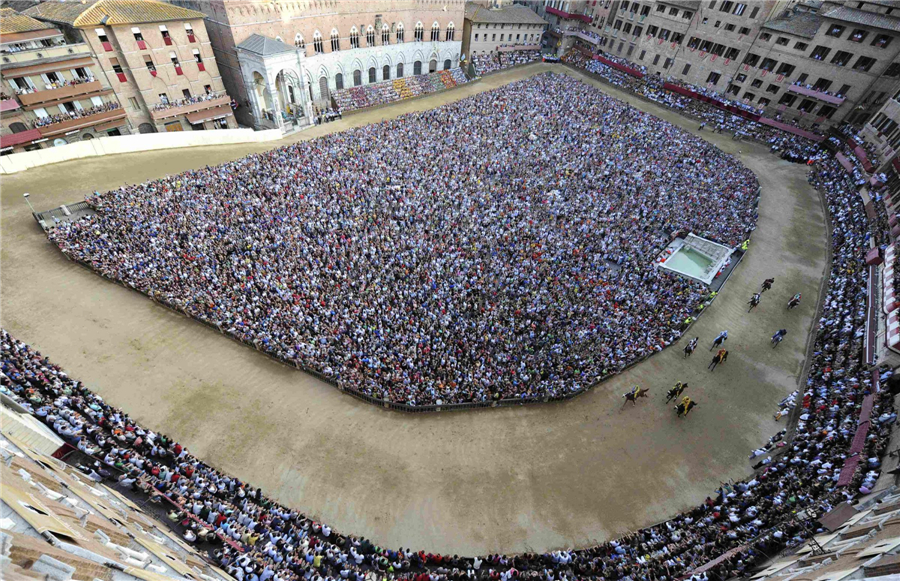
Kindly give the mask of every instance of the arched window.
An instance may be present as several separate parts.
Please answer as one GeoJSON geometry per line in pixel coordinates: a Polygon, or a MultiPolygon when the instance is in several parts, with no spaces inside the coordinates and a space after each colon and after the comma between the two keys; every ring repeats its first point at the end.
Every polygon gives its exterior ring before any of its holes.
{"type": "Polygon", "coordinates": [[[445,40],[448,41],[453,41],[455,38],[455,27],[453,23],[452,22],[447,25],[445,40]]]}
{"type": "Polygon", "coordinates": [[[305,42],[302,35],[298,32],[295,36],[294,42],[296,47],[303,49],[305,49],[305,42]]]}
{"type": "Polygon", "coordinates": [[[14,133],[18,133],[23,132],[28,130],[27,126],[23,123],[19,122],[14,122],[9,125],[10,132],[14,133]]]}
{"type": "Polygon", "coordinates": [[[391,78],[390,75],[390,66],[388,65],[384,65],[383,70],[383,80],[388,80],[391,78]]]}
{"type": "Polygon", "coordinates": [[[382,28],[382,45],[390,45],[390,28],[388,24],[384,24],[382,28]]]}
{"type": "Polygon", "coordinates": [[[396,28],[396,41],[398,44],[404,42],[404,28],[402,23],[398,23],[397,27],[396,28]]]}
{"type": "Polygon", "coordinates": [[[340,51],[340,40],[339,35],[336,29],[332,29],[330,38],[331,48],[331,52],[340,51]]]}
{"type": "Polygon", "coordinates": [[[449,70],[451,67],[451,60],[449,59],[447,59],[444,61],[443,70],[449,70]]]}
{"type": "Polygon", "coordinates": [[[429,63],[429,73],[434,73],[437,69],[437,61],[436,59],[432,59],[429,63]]]}
{"type": "Polygon", "coordinates": [[[415,27],[414,34],[414,38],[415,42],[422,42],[424,34],[424,28],[422,23],[418,22],[415,27]]]}
{"type": "Polygon", "coordinates": [[[353,76],[354,82],[354,86],[359,86],[362,84],[361,75],[361,71],[357,69],[357,70],[354,71],[353,76]]]}
{"type": "Polygon", "coordinates": [[[315,31],[314,36],[314,54],[320,54],[324,52],[323,45],[323,41],[321,33],[319,31],[315,31]]]}
{"type": "Polygon", "coordinates": [[[368,72],[369,83],[375,83],[377,80],[377,72],[375,67],[370,67],[369,71],[368,72]]]}
{"type": "Polygon", "coordinates": [[[319,84],[320,98],[325,100],[329,99],[329,90],[327,77],[323,76],[320,79],[319,84]]]}
{"type": "Polygon", "coordinates": [[[351,28],[350,37],[350,45],[351,49],[359,49],[359,35],[357,30],[355,26],[351,28]]]}
{"type": "Polygon", "coordinates": [[[440,41],[440,28],[438,22],[434,22],[432,26],[431,33],[431,41],[436,42],[440,41]]]}
{"type": "Polygon", "coordinates": [[[415,61],[414,64],[414,75],[421,75],[422,73],[422,65],[421,61],[415,61]]]}
{"type": "Polygon", "coordinates": [[[275,39],[279,42],[283,42],[283,40],[280,36],[275,36],[277,37],[275,39]]]}
{"type": "Polygon", "coordinates": [[[397,70],[396,77],[401,79],[404,75],[404,70],[403,63],[398,63],[397,66],[397,70]]]}
{"type": "Polygon", "coordinates": [[[336,90],[341,90],[344,88],[343,81],[343,77],[341,73],[337,73],[335,76],[335,86],[336,90]]]}
{"type": "Polygon", "coordinates": [[[375,32],[374,27],[370,25],[367,29],[366,36],[367,46],[371,47],[375,45],[375,32]]]}

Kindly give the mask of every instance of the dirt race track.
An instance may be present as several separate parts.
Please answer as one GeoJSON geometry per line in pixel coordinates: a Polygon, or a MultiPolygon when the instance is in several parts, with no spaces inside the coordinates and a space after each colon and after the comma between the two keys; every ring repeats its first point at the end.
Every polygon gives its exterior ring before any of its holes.
{"type": "MultiPolygon", "coordinates": [[[[690,332],[701,337],[701,346],[691,359],[682,359],[682,342],[581,397],[565,403],[473,412],[411,415],[390,412],[362,403],[303,373],[283,365],[66,260],[33,222],[21,194],[27,191],[38,210],[82,199],[85,194],[227,160],[270,147],[239,146],[154,152],[77,161],[31,170],[2,179],[2,325],[17,337],[36,346],[87,385],[149,427],[171,435],[208,462],[260,487],[277,499],[328,522],[338,530],[367,536],[380,544],[463,554],[525,551],[587,545],[664,519],[703,500],[721,481],[751,474],[747,454],[784,426],[771,418],[778,401],[796,388],[826,261],[827,233],[820,197],[806,182],[806,168],[777,159],[763,147],[704,132],[702,136],[737,156],[758,175],[762,188],[759,223],[750,251],[713,305],[690,332]],[[698,406],[687,419],[677,420],[663,393],[677,380],[687,381],[698,406]],[[729,361],[710,374],[708,344],[721,329],[729,329],[729,361]],[[749,316],[745,303],[764,278],[776,276],[775,286],[749,316]],[[623,410],[621,394],[635,383],[651,389],[651,397],[623,410]],[[768,338],[782,326],[790,331],[779,349],[771,350],[768,338]],[[789,296],[802,291],[804,304],[790,313],[784,309],[789,296]]],[[[501,73],[452,91],[350,117],[292,137],[302,139],[436,106],[546,70],[569,71],[561,66],[540,64],[501,73]]],[[[698,124],[597,83],[604,90],[694,132],[698,124]]]]}

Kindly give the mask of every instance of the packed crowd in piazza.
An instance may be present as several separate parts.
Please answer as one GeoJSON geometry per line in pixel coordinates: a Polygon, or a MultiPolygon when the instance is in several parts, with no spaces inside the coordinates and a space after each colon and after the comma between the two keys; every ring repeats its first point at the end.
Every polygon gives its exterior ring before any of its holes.
{"type": "MultiPolygon", "coordinates": [[[[171,515],[188,539],[219,540],[217,534],[233,542],[215,551],[220,563],[240,581],[374,579],[382,577],[426,581],[542,579],[551,581],[577,579],[671,581],[738,546],[743,550],[693,578],[727,578],[745,573],[784,547],[795,546],[816,529],[798,520],[803,509],[815,519],[839,502],[870,491],[880,472],[880,465],[896,415],[888,392],[877,392],[862,363],[866,284],[864,260],[868,238],[884,225],[868,220],[853,179],[828,153],[814,143],[768,128],[755,138],[770,143],[775,154],[792,150],[810,165],[810,183],[822,192],[833,221],[831,270],[815,337],[809,374],[802,391],[796,431],[787,439],[755,453],[779,451],[758,464],[753,478],[717,489],[702,505],[660,524],[584,550],[559,550],[541,554],[499,555],[471,558],[441,555],[414,548],[386,549],[366,539],[340,533],[291,508],[269,501],[258,489],[207,466],[179,444],[136,423],[123,411],[113,408],[31,348],[2,332],[0,390],[29,407],[67,441],[96,457],[124,486],[153,495],[166,494],[182,508],[171,515]],[[855,431],[864,396],[875,394],[871,429],[864,443],[863,460],[848,486],[836,486],[855,431]]],[[[657,97],[657,102],[700,118],[730,122],[729,131],[756,131],[753,127],[741,127],[739,118],[728,119],[708,104],[688,105],[677,94],[672,101],[657,97]]],[[[204,176],[196,172],[141,187],[159,193],[171,192],[204,176]]],[[[239,223],[247,224],[260,210],[260,202],[241,198],[239,223]]],[[[266,160],[259,157],[231,168],[236,180],[263,166],[266,160]]],[[[568,159],[555,152],[542,159],[558,165],[567,179],[583,168],[566,167],[568,159]]],[[[496,92],[487,103],[500,106],[508,116],[518,112],[496,92]]],[[[367,153],[365,140],[339,162],[344,163],[367,153]]],[[[165,235],[165,224],[155,218],[150,239],[165,235]]],[[[500,160],[491,157],[471,171],[489,171],[500,160]]],[[[104,247],[113,245],[118,228],[103,233],[104,247]]],[[[120,227],[127,232],[141,227],[135,215],[120,227]]],[[[568,123],[557,127],[577,152],[568,123]]],[[[398,199],[392,215],[398,224],[405,217],[398,199]]],[[[271,195],[278,194],[284,183],[262,184],[271,195]]],[[[127,267],[141,269],[150,257],[140,256],[127,267]]],[[[217,231],[213,225],[195,237],[212,237],[217,231]]],[[[65,247],[75,239],[70,231],[59,242],[65,247]]],[[[460,184],[466,177],[450,171],[450,179],[460,184]]],[[[194,252],[185,239],[178,252],[194,252]]],[[[408,176],[391,173],[393,183],[408,176]]],[[[888,380],[890,371],[882,371],[880,381],[888,380]]],[[[231,249],[240,251],[239,242],[231,241],[231,249]]],[[[173,271],[173,282],[179,282],[180,271],[173,271]]],[[[528,92],[528,85],[515,87],[518,92],[528,92]]],[[[623,81],[607,70],[612,82],[623,81]]],[[[277,161],[284,151],[271,153],[277,161]]],[[[440,112],[426,120],[440,120],[440,112]]]]}
{"type": "MultiPolygon", "coordinates": [[[[270,501],[261,490],[206,465],[177,442],[133,421],[127,413],[110,405],[29,346],[2,332],[0,339],[0,391],[22,403],[70,444],[98,459],[91,475],[114,479],[134,493],[169,498],[175,505],[168,517],[187,540],[213,550],[218,563],[240,581],[359,581],[383,578],[432,581],[540,579],[550,581],[582,579],[669,581],[695,572],[694,579],[727,578],[747,573],[777,551],[799,544],[817,529],[797,515],[804,510],[812,522],[838,503],[869,492],[880,474],[880,458],[884,455],[895,416],[889,391],[876,392],[873,380],[862,364],[866,285],[864,257],[871,228],[852,180],[833,159],[821,153],[813,159],[809,181],[823,192],[833,221],[832,247],[833,257],[822,314],[817,326],[810,371],[804,386],[795,430],[791,438],[753,454],[776,452],[756,464],[757,470],[751,479],[722,486],[695,508],[662,523],[587,549],[473,557],[432,553],[422,548],[385,548],[368,539],[342,533],[294,508],[270,501]],[[875,395],[870,428],[864,444],[861,465],[847,486],[836,485],[855,432],[864,396],[875,395]],[[740,550],[703,572],[696,570],[731,549],[740,550]]],[[[883,370],[878,380],[883,383],[892,373],[883,370]]]]}
{"type": "Polygon", "coordinates": [[[485,53],[473,55],[472,62],[479,77],[502,70],[529,63],[539,61],[542,57],[540,50],[517,50],[515,51],[485,53]]]}
{"type": "Polygon", "coordinates": [[[737,161],[706,142],[565,75],[545,74],[434,109],[203,169],[90,197],[97,215],[58,226],[50,236],[68,256],[292,364],[317,372],[346,388],[383,400],[413,405],[557,397],[581,390],[672,343],[706,291],[699,284],[656,270],[653,258],[676,231],[689,231],[729,246],[739,246],[755,223],[756,178],[737,161]],[[532,104],[541,101],[543,113],[536,114],[532,104]]]}

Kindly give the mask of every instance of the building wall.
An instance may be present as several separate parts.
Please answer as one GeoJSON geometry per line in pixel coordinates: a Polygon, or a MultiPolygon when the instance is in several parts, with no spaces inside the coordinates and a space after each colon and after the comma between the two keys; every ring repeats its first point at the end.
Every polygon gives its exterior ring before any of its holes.
{"type": "MultiPolygon", "coordinates": [[[[165,131],[165,125],[177,122],[186,130],[192,129],[184,117],[157,122],[151,117],[151,111],[163,101],[163,94],[171,103],[190,96],[201,96],[208,92],[221,93],[225,90],[203,19],[159,23],[145,23],[85,28],[82,32],[111,82],[127,112],[133,126],[147,133],[151,128],[165,131]],[[103,31],[113,49],[109,52],[102,44],[98,31],[103,31]],[[165,26],[172,44],[167,45],[159,26],[165,26]],[[194,51],[199,51],[204,70],[200,70],[194,51]],[[134,29],[139,33],[146,48],[140,48],[134,29]],[[174,54],[181,70],[180,75],[170,57],[174,54]],[[190,26],[195,41],[190,41],[186,24],[190,26]],[[148,59],[156,69],[155,77],[148,66],[148,59]],[[121,67],[124,80],[119,78],[117,66],[121,67]]],[[[230,126],[237,126],[231,116],[230,126]]]]}
{"type": "MultiPolygon", "coordinates": [[[[14,101],[17,105],[16,109],[2,113],[2,135],[10,135],[23,124],[28,129],[32,129],[39,118],[45,116],[51,117],[73,108],[88,111],[93,107],[119,102],[98,61],[93,57],[89,45],[84,43],[65,44],[63,32],[55,30],[59,34],[51,39],[55,46],[38,46],[11,53],[3,52],[4,74],[2,89],[6,101],[14,101]],[[16,70],[23,65],[30,67],[41,65],[41,71],[27,74],[17,74],[16,70]],[[92,82],[71,86],[72,81],[87,79],[92,82]],[[22,84],[31,88],[23,90],[22,84]]],[[[98,123],[78,130],[58,135],[30,144],[24,143],[3,151],[5,154],[69,143],[108,135],[110,130],[97,130],[105,124],[98,123]]],[[[129,134],[132,130],[126,123],[115,128],[114,133],[129,134]]],[[[15,42],[15,35],[5,35],[3,45],[15,42]]]]}
{"type": "Polygon", "coordinates": [[[470,55],[496,52],[499,47],[511,45],[539,45],[546,26],[537,24],[489,23],[471,23],[467,21],[466,25],[467,35],[463,42],[464,47],[468,42],[468,47],[464,50],[465,54],[470,55]]]}
{"type": "MultiPolygon", "coordinates": [[[[213,49],[220,66],[225,87],[241,106],[236,113],[242,123],[252,124],[249,88],[245,86],[235,47],[254,33],[278,39],[289,45],[299,45],[306,56],[307,83],[312,86],[313,100],[323,100],[317,80],[325,74],[329,80],[329,90],[335,90],[334,78],[338,72],[351,75],[357,62],[367,70],[374,57],[380,81],[382,77],[382,68],[386,64],[395,68],[400,59],[405,59],[411,74],[413,58],[430,59],[433,53],[438,53],[440,63],[448,57],[458,65],[464,22],[464,0],[448,0],[438,3],[422,0],[367,0],[348,2],[329,0],[312,5],[299,2],[282,2],[274,3],[245,0],[171,0],[175,4],[204,12],[208,16],[206,23],[213,49]],[[430,31],[434,21],[439,25],[441,42],[430,43],[430,31]],[[414,43],[414,29],[419,21],[424,26],[423,43],[414,43]],[[337,31],[340,44],[340,51],[331,51],[331,33],[337,31]],[[350,39],[354,26],[358,34],[360,48],[351,50],[350,39]],[[373,27],[375,47],[368,47],[366,32],[369,26],[373,27]],[[314,41],[317,30],[322,39],[322,54],[316,54],[314,41]],[[455,30],[454,41],[445,41],[447,26],[452,23],[455,30]],[[383,44],[381,31],[386,24],[390,34],[388,45],[383,44]],[[405,42],[398,44],[396,33],[402,23],[405,42]]],[[[427,60],[422,69],[427,73],[427,60]]]]}
{"type": "Polygon", "coordinates": [[[876,147],[879,153],[879,159],[886,163],[891,161],[900,149],[900,91],[885,102],[881,108],[864,127],[860,134],[864,139],[876,147]]]}

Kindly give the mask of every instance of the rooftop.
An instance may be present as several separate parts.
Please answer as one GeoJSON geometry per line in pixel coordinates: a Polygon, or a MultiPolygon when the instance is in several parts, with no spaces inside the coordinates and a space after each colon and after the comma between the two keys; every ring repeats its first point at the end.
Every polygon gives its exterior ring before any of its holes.
{"type": "Polygon", "coordinates": [[[10,8],[2,8],[0,11],[0,34],[10,34],[42,30],[46,30],[52,28],[46,24],[26,15],[18,13],[10,8]]]}
{"type": "Polygon", "coordinates": [[[699,0],[659,0],[661,3],[675,6],[689,10],[698,11],[702,2],[699,0]]]}
{"type": "Polygon", "coordinates": [[[467,2],[465,9],[465,19],[478,23],[515,24],[531,24],[543,25],[547,22],[544,20],[528,7],[521,5],[508,5],[498,9],[489,9],[472,2],[467,2]]]}
{"type": "Polygon", "coordinates": [[[798,12],[786,18],[775,19],[767,22],[763,25],[763,28],[795,35],[806,38],[813,38],[824,20],[821,15],[809,12],[798,12]]]}
{"type": "Polygon", "coordinates": [[[200,19],[206,17],[203,13],[162,2],[154,0],[100,0],[84,9],[74,20],[73,27],[89,27],[101,25],[113,26],[118,25],[200,19]]]}
{"type": "Polygon", "coordinates": [[[94,4],[97,0],[88,0],[84,3],[77,1],[58,1],[54,0],[41,3],[24,11],[23,14],[39,19],[61,24],[73,25],[75,20],[86,10],[94,4]]]}
{"type": "Polygon", "coordinates": [[[249,52],[264,56],[296,51],[297,49],[282,42],[259,34],[254,34],[236,46],[236,48],[249,52]]]}
{"type": "Polygon", "coordinates": [[[883,14],[865,11],[845,6],[834,6],[836,7],[826,9],[822,15],[827,18],[855,23],[891,31],[900,32],[900,18],[883,14]]]}

